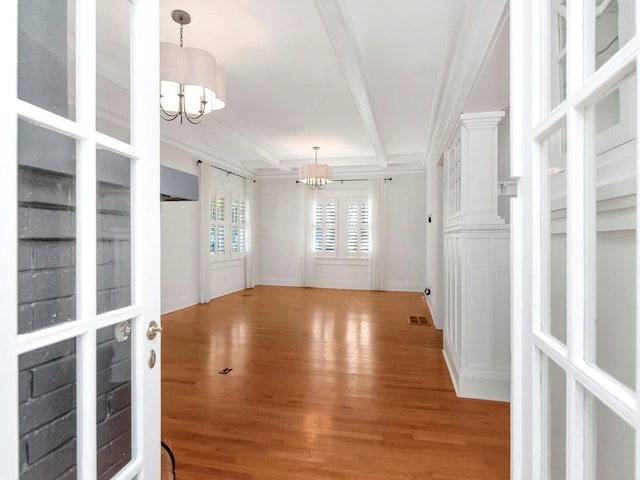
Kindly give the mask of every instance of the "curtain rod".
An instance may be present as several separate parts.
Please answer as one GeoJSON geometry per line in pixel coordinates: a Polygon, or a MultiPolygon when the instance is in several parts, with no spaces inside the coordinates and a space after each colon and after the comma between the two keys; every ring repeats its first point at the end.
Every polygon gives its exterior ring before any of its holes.
{"type": "MultiPolygon", "coordinates": [[[[231,171],[229,171],[220,167],[218,167],[214,165],[209,165],[210,167],[215,168],[224,172],[228,175],[230,174],[241,178],[247,180],[247,178],[243,176],[238,174],[231,171]]],[[[202,160],[197,160],[197,165],[203,163],[202,160]]],[[[253,182],[256,183],[256,181],[254,178],[253,182]]]]}
{"type": "MultiPolygon", "coordinates": [[[[345,182],[366,181],[369,181],[371,179],[337,179],[332,181],[335,183],[339,182],[342,184],[345,182]]],[[[392,177],[388,177],[390,178],[383,178],[384,181],[392,181],[392,177]]],[[[299,180],[296,180],[296,183],[303,183],[299,180]]]]}

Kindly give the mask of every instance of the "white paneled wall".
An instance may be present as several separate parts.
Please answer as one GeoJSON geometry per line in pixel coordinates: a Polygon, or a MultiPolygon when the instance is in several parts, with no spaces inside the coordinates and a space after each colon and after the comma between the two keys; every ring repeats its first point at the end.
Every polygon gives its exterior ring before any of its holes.
{"type": "Polygon", "coordinates": [[[510,241],[509,227],[498,214],[498,124],[503,115],[501,111],[461,116],[461,126],[458,134],[454,136],[445,154],[444,306],[444,354],[458,396],[509,401],[510,391],[510,241]]]}

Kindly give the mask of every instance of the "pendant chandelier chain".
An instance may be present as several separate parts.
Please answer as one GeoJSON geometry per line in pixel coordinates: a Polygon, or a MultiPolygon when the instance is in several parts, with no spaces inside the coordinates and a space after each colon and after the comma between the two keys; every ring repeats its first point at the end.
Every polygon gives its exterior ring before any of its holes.
{"type": "Polygon", "coordinates": [[[180,47],[183,47],[183,29],[184,25],[182,23],[180,26],[180,47]]]}

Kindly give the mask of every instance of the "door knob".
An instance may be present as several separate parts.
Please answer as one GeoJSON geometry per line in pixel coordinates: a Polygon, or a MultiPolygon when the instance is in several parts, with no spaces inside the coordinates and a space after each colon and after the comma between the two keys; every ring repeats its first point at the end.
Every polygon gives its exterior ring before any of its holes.
{"type": "Polygon", "coordinates": [[[151,321],[148,326],[146,335],[149,340],[153,340],[156,336],[157,334],[162,332],[162,327],[158,325],[156,321],[151,321]]]}

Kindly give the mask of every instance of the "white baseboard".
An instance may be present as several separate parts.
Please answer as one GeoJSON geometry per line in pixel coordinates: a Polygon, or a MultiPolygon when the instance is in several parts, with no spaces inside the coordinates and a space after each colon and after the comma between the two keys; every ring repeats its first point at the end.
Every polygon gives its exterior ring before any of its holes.
{"type": "Polygon", "coordinates": [[[446,336],[444,342],[443,355],[449,371],[457,397],[508,402],[510,401],[510,372],[505,370],[472,368],[468,367],[462,368],[458,362],[456,357],[446,336]]]}
{"type": "Polygon", "coordinates": [[[189,294],[178,297],[170,298],[161,298],[161,312],[163,315],[169,313],[189,307],[195,305],[199,303],[199,299],[197,294],[189,294]]]}
{"type": "Polygon", "coordinates": [[[443,329],[443,326],[437,317],[434,313],[434,312],[429,301],[425,300],[428,309],[432,319],[433,319],[434,325],[436,329],[441,330],[443,329]]]}
{"type": "Polygon", "coordinates": [[[421,284],[410,282],[391,281],[387,283],[387,291],[415,292],[423,292],[424,288],[421,284]]]}
{"type": "Polygon", "coordinates": [[[260,285],[275,286],[285,286],[298,287],[302,286],[302,282],[300,278],[293,278],[271,277],[263,277],[259,283],[260,285]]]}

